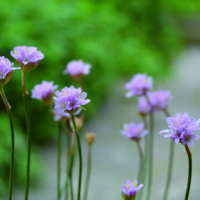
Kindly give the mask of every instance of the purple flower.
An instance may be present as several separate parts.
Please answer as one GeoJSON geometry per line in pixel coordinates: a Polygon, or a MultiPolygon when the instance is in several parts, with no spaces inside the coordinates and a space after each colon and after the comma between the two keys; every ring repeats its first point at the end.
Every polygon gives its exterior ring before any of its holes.
{"type": "Polygon", "coordinates": [[[36,47],[19,46],[15,47],[13,51],[11,51],[11,56],[15,58],[22,69],[31,70],[37,67],[41,59],[42,60],[44,57],[45,56],[41,53],[42,52],[37,50],[37,47],[36,47]]]}
{"type": "Polygon", "coordinates": [[[147,99],[143,97],[139,97],[141,98],[138,98],[138,110],[139,114],[144,115],[148,115],[146,114],[150,113],[151,109],[151,107],[147,101],[147,99]]]}
{"type": "Polygon", "coordinates": [[[67,66],[66,70],[63,71],[63,74],[68,74],[72,76],[82,75],[86,75],[89,74],[89,73],[91,66],[90,64],[85,63],[81,60],[77,60],[79,61],[72,61],[67,64],[67,66]]]}
{"type": "Polygon", "coordinates": [[[57,121],[58,121],[62,118],[70,118],[70,114],[63,111],[61,111],[53,110],[54,120],[57,121]]]}
{"type": "Polygon", "coordinates": [[[66,87],[61,90],[61,92],[57,91],[56,92],[56,96],[58,97],[54,97],[55,101],[55,109],[58,111],[63,111],[67,112],[72,113],[76,112],[81,106],[85,105],[91,101],[88,99],[84,99],[87,97],[87,93],[83,92],[82,92],[81,88],[76,89],[74,86],[69,87],[71,88],[66,87]]]}
{"type": "Polygon", "coordinates": [[[153,111],[161,110],[165,110],[168,106],[172,98],[169,91],[155,91],[157,92],[153,92],[149,94],[150,103],[153,111]]]}
{"type": "Polygon", "coordinates": [[[125,199],[129,200],[133,199],[131,198],[137,195],[136,194],[143,186],[143,184],[140,184],[137,188],[137,180],[136,180],[133,182],[129,181],[131,180],[126,180],[122,185],[122,189],[123,195],[125,198],[125,199]]]}
{"type": "Polygon", "coordinates": [[[42,83],[35,86],[32,91],[32,98],[35,98],[41,100],[46,104],[50,106],[51,105],[53,104],[53,100],[54,90],[58,87],[57,85],[53,86],[53,82],[42,81],[42,83]]]}
{"type": "Polygon", "coordinates": [[[12,68],[13,64],[13,63],[10,62],[9,59],[8,59],[3,56],[1,57],[0,58],[0,85],[5,85],[11,78],[13,70],[18,69],[20,68],[12,68]]]}
{"type": "Polygon", "coordinates": [[[130,82],[125,85],[125,88],[130,91],[126,94],[127,99],[128,98],[129,98],[133,96],[139,96],[146,95],[147,91],[150,91],[148,90],[152,89],[153,82],[151,77],[147,77],[147,75],[145,74],[138,74],[134,76],[133,77],[130,82]]]}
{"type": "Polygon", "coordinates": [[[135,141],[138,141],[139,140],[149,132],[146,130],[144,130],[144,124],[142,123],[138,124],[132,123],[128,124],[124,124],[124,130],[121,131],[122,134],[135,141]]]}
{"type": "Polygon", "coordinates": [[[196,121],[195,122],[195,118],[191,117],[188,116],[188,113],[185,113],[181,115],[180,113],[177,113],[176,116],[168,117],[167,120],[169,130],[164,130],[160,132],[161,134],[164,133],[171,133],[163,136],[166,138],[169,137],[173,138],[176,143],[178,144],[179,142],[185,145],[186,144],[188,144],[189,147],[193,146],[194,142],[193,141],[198,139],[199,137],[199,135],[197,135],[193,132],[200,129],[199,125],[200,121],[200,120],[196,121]]]}

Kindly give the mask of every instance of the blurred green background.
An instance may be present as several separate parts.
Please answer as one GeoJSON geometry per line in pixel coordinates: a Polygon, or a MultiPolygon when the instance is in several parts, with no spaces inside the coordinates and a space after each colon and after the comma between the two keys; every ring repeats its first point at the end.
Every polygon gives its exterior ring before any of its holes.
{"type": "MultiPolygon", "coordinates": [[[[183,1],[173,0],[164,1],[158,0],[134,0],[130,1],[112,0],[108,1],[84,0],[75,1],[54,0],[30,1],[22,0],[12,1],[0,1],[0,55],[8,58],[14,63],[14,59],[10,57],[10,51],[16,46],[26,45],[27,46],[35,46],[44,53],[45,57],[36,70],[27,73],[27,87],[30,93],[34,86],[42,82],[42,80],[51,81],[59,85],[59,89],[65,86],[76,85],[66,74],[65,77],[62,73],[69,61],[80,59],[92,65],[91,72],[84,80],[85,88],[92,103],[88,108],[86,114],[88,118],[93,115],[98,111],[98,107],[108,95],[109,89],[120,76],[127,76],[131,78],[134,73],[140,72],[155,76],[169,74],[171,61],[179,52],[184,44],[181,31],[177,26],[177,19],[189,18],[200,13],[200,1],[181,0],[183,1]]],[[[24,183],[25,158],[26,140],[25,133],[26,131],[21,84],[21,71],[14,71],[11,81],[4,88],[8,99],[13,108],[12,109],[15,127],[16,139],[16,171],[15,179],[17,186],[24,183]]],[[[33,139],[35,147],[47,144],[55,140],[57,127],[52,118],[52,117],[46,106],[34,99],[29,99],[31,115],[33,139]]],[[[0,105],[2,112],[0,115],[0,131],[1,137],[0,144],[0,193],[3,194],[8,183],[9,164],[10,154],[10,131],[5,108],[1,100],[0,105]]],[[[32,174],[36,179],[39,169],[37,163],[41,162],[38,154],[33,153],[32,162],[32,174]]]]}

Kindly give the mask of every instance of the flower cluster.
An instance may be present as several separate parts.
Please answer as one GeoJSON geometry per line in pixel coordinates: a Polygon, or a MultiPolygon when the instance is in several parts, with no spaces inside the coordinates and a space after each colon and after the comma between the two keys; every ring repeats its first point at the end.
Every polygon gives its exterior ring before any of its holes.
{"type": "Polygon", "coordinates": [[[88,99],[84,99],[87,97],[87,93],[83,92],[82,92],[81,88],[76,89],[74,86],[70,86],[72,87],[66,87],[61,90],[61,92],[57,91],[56,92],[56,97],[54,97],[55,101],[55,109],[58,111],[64,111],[69,113],[73,113],[77,111],[81,106],[85,105],[91,101],[88,99]]]}
{"type": "Polygon", "coordinates": [[[125,199],[126,200],[130,200],[134,197],[135,197],[137,193],[143,186],[143,184],[140,184],[138,187],[137,184],[138,184],[136,179],[134,182],[129,181],[131,180],[126,180],[122,185],[122,189],[123,195],[125,199]]]}
{"type": "Polygon", "coordinates": [[[121,131],[122,134],[131,139],[135,141],[139,141],[142,137],[146,135],[149,132],[146,130],[144,130],[144,124],[142,123],[138,124],[132,123],[128,124],[124,124],[124,130],[121,131]]]}
{"type": "Polygon", "coordinates": [[[125,85],[125,88],[130,91],[126,94],[127,99],[128,98],[134,96],[139,96],[146,95],[147,92],[152,89],[153,83],[153,81],[151,77],[147,77],[147,75],[145,74],[138,74],[134,76],[133,77],[130,82],[125,85]]]}
{"type": "Polygon", "coordinates": [[[13,70],[18,69],[20,68],[12,68],[13,64],[14,63],[11,63],[9,59],[8,59],[3,56],[1,57],[0,58],[0,84],[1,86],[6,84],[11,78],[13,70]]]}
{"type": "Polygon", "coordinates": [[[188,113],[185,113],[181,115],[180,113],[177,113],[175,116],[169,117],[167,119],[169,130],[164,130],[160,132],[161,134],[164,133],[170,133],[166,135],[163,136],[166,138],[168,137],[173,138],[176,143],[188,144],[189,147],[193,146],[194,142],[193,141],[198,139],[199,137],[199,135],[195,134],[194,131],[200,130],[199,124],[200,122],[200,120],[196,121],[195,122],[195,118],[191,117],[188,116],[188,113]]]}
{"type": "Polygon", "coordinates": [[[50,106],[53,104],[53,100],[54,90],[58,87],[57,85],[53,86],[53,82],[42,81],[42,83],[35,86],[32,91],[32,98],[35,98],[41,100],[46,104],[50,106]]]}
{"type": "Polygon", "coordinates": [[[39,52],[36,47],[19,46],[15,47],[13,51],[11,51],[11,56],[16,59],[19,65],[22,69],[23,70],[31,70],[37,67],[39,63],[39,61],[43,59],[44,57],[43,52],[42,54],[40,50],[39,52]]]}
{"type": "Polygon", "coordinates": [[[85,63],[81,60],[77,60],[79,61],[72,61],[67,64],[66,70],[63,71],[63,74],[68,74],[73,76],[75,75],[79,75],[83,74],[85,75],[89,74],[89,73],[91,66],[90,64],[85,63]]]}

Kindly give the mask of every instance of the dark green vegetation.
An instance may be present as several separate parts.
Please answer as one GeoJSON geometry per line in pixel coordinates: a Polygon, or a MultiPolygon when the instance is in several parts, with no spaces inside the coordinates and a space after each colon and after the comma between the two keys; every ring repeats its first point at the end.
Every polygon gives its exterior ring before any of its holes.
{"type": "MultiPolygon", "coordinates": [[[[102,100],[108,93],[109,88],[117,77],[124,75],[132,76],[136,72],[148,73],[150,75],[158,75],[166,73],[170,65],[171,60],[177,53],[181,45],[180,38],[174,22],[174,16],[181,16],[199,13],[200,9],[200,2],[193,3],[188,0],[179,1],[171,0],[165,2],[158,0],[124,1],[119,0],[103,1],[88,0],[76,1],[51,0],[33,1],[20,0],[18,1],[0,1],[0,55],[8,58],[14,62],[10,55],[10,51],[16,46],[26,45],[29,46],[35,46],[44,53],[45,58],[37,68],[27,74],[27,87],[30,93],[32,88],[43,80],[52,81],[61,88],[73,84],[77,85],[67,76],[62,75],[62,71],[64,70],[67,63],[72,60],[80,59],[92,65],[91,72],[85,79],[85,88],[89,97],[92,101],[88,107],[87,114],[90,115],[95,113],[102,100]]],[[[12,107],[13,119],[15,123],[16,140],[16,170],[15,181],[21,183],[23,179],[23,174],[26,156],[24,134],[26,129],[25,122],[21,84],[21,71],[13,71],[13,76],[10,82],[4,88],[8,99],[12,107]]],[[[52,118],[46,106],[34,99],[29,99],[32,124],[33,141],[39,143],[46,143],[56,138],[57,127],[52,118]]],[[[1,192],[7,187],[4,172],[9,170],[9,161],[10,131],[8,123],[4,123],[7,117],[3,113],[0,117],[1,128],[0,163],[1,171],[0,176],[1,192]]],[[[0,101],[1,111],[6,113],[2,100],[0,101]]],[[[36,164],[33,158],[32,165],[36,164]]],[[[33,170],[35,174],[38,170],[33,170]]]]}

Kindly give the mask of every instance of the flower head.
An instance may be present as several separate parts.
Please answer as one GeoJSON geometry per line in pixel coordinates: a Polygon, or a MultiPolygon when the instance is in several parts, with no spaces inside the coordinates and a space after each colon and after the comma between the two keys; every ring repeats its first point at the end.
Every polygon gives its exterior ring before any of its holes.
{"type": "Polygon", "coordinates": [[[54,120],[57,121],[61,120],[63,118],[68,118],[69,119],[70,118],[70,114],[63,111],[58,111],[54,109],[53,112],[54,120]]]}
{"type": "Polygon", "coordinates": [[[151,105],[153,111],[161,110],[165,110],[168,106],[172,98],[169,91],[155,91],[157,92],[153,92],[149,94],[149,97],[151,105]]]}
{"type": "Polygon", "coordinates": [[[41,59],[42,60],[44,57],[45,56],[41,53],[42,52],[37,50],[37,47],[36,47],[19,46],[15,47],[13,51],[11,51],[11,56],[15,58],[20,66],[23,70],[31,70],[37,67],[41,59]]]}
{"type": "Polygon", "coordinates": [[[131,180],[127,180],[122,184],[122,188],[123,196],[126,198],[124,199],[131,200],[132,198],[132,197],[136,196],[137,192],[143,187],[143,184],[140,184],[138,187],[137,184],[138,184],[136,179],[134,182],[129,181],[131,180]]]}
{"type": "Polygon", "coordinates": [[[53,100],[54,90],[58,87],[57,85],[53,86],[53,82],[42,81],[42,83],[35,86],[32,91],[32,98],[35,98],[41,100],[46,104],[50,106],[53,104],[53,100]]]}
{"type": "Polygon", "coordinates": [[[56,92],[56,97],[54,97],[55,101],[55,109],[58,111],[63,111],[67,112],[72,113],[76,112],[81,106],[85,105],[91,101],[88,99],[86,99],[88,93],[82,92],[81,88],[76,89],[74,86],[70,86],[72,87],[66,87],[61,90],[61,92],[57,91],[56,92]]]}
{"type": "Polygon", "coordinates": [[[135,141],[138,141],[139,140],[149,132],[146,130],[144,130],[144,124],[142,123],[138,124],[132,123],[128,124],[124,124],[124,130],[121,131],[122,134],[135,141]]]}
{"type": "Polygon", "coordinates": [[[85,134],[85,138],[88,144],[88,145],[92,145],[92,144],[94,141],[96,137],[96,133],[94,132],[86,132],[85,134]]]}
{"type": "Polygon", "coordinates": [[[163,136],[166,138],[169,137],[173,138],[176,143],[178,144],[179,142],[185,145],[186,144],[191,147],[194,143],[193,141],[198,139],[199,137],[199,135],[197,135],[193,132],[199,130],[200,130],[199,124],[200,122],[200,120],[196,121],[195,122],[195,118],[191,117],[188,116],[188,113],[185,113],[181,115],[180,113],[177,113],[176,116],[168,117],[167,120],[169,130],[164,130],[159,133],[171,133],[163,136]]]}
{"type": "Polygon", "coordinates": [[[138,110],[139,114],[144,115],[146,115],[150,113],[151,109],[151,107],[148,102],[146,98],[142,97],[139,97],[138,100],[138,110]]]}
{"type": "Polygon", "coordinates": [[[126,94],[127,99],[128,98],[134,96],[139,96],[146,95],[147,92],[151,89],[152,89],[153,81],[151,77],[147,77],[147,75],[145,74],[138,74],[134,76],[133,77],[130,82],[125,85],[125,88],[130,91],[126,94]]]}
{"type": "Polygon", "coordinates": [[[82,60],[77,60],[79,61],[72,61],[67,64],[66,68],[67,69],[63,71],[63,74],[69,74],[73,79],[77,81],[83,78],[83,76],[89,74],[91,66],[92,65],[83,62],[82,60]]]}
{"type": "Polygon", "coordinates": [[[13,63],[10,62],[9,59],[8,59],[3,56],[1,57],[0,58],[0,85],[5,85],[11,78],[13,70],[18,69],[20,68],[12,68],[13,64],[13,63]]]}

